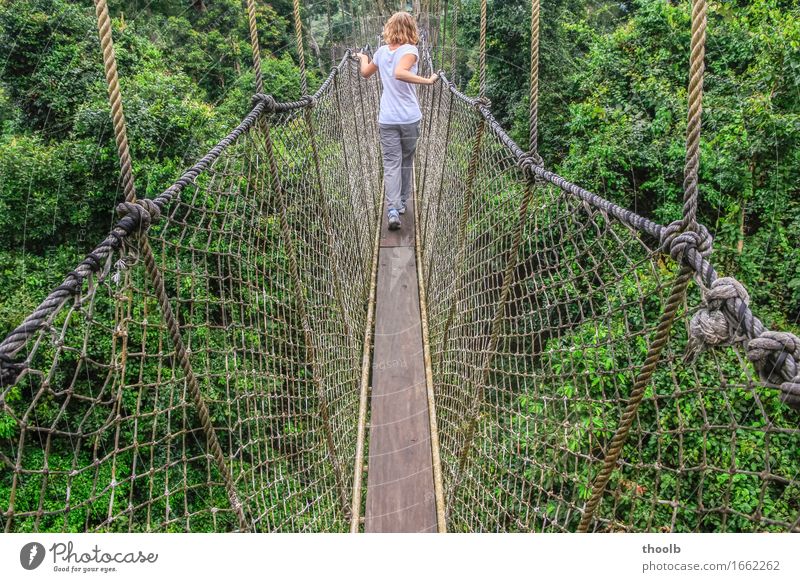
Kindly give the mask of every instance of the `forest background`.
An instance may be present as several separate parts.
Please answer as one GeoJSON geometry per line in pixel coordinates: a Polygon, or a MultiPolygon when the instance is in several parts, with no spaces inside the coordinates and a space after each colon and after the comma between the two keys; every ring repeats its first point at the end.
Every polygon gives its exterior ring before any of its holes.
{"type": "MultiPolygon", "coordinates": [[[[121,192],[92,2],[88,0],[0,0],[0,257],[0,336],[13,329],[109,230],[121,192]]],[[[690,3],[659,0],[549,0],[542,3],[540,151],[547,165],[574,182],[665,225],[681,215],[690,3]]],[[[701,218],[715,237],[715,264],[721,273],[735,276],[749,288],[759,315],[771,329],[797,329],[800,318],[800,8],[794,0],[710,1],[700,181],[701,218]]],[[[245,11],[241,0],[111,0],[110,5],[137,186],[140,195],[156,196],[239,121],[248,109],[254,85],[245,11]]],[[[524,148],[527,140],[527,71],[530,55],[529,4],[520,1],[489,0],[488,93],[496,116],[524,148]]],[[[289,0],[257,3],[265,88],[280,101],[298,98],[300,85],[289,0]]],[[[353,0],[302,3],[312,88],[322,80],[368,6],[353,0]]],[[[478,0],[459,3],[456,80],[474,93],[477,85],[478,0]]],[[[450,38],[440,56],[449,64],[450,38]]]]}

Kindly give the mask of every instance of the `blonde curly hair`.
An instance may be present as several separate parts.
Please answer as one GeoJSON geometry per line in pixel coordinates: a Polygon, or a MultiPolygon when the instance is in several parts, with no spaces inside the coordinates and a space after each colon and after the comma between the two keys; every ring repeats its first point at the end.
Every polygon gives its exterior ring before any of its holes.
{"type": "Polygon", "coordinates": [[[383,33],[384,41],[389,45],[409,44],[416,45],[419,40],[416,21],[412,15],[406,12],[395,12],[388,20],[384,26],[383,33]]]}

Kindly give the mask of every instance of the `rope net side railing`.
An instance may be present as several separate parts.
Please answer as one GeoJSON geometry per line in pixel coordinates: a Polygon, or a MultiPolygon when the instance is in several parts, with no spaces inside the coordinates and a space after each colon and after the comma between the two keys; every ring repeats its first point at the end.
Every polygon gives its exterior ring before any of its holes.
{"type": "MultiPolygon", "coordinates": [[[[417,166],[420,232],[448,531],[578,531],[605,459],[612,456],[615,438],[679,275],[679,267],[659,240],[668,229],[606,202],[538,166],[498,127],[483,100],[467,98],[448,82],[422,88],[423,118],[417,166]]],[[[731,346],[702,352],[692,361],[684,355],[694,351],[688,325],[697,305],[709,300],[710,266],[695,247],[685,252],[700,285],[692,285],[638,406],[609,480],[587,522],[589,531],[786,531],[800,528],[800,477],[795,472],[800,430],[784,378],[765,387],[752,368],[753,351],[731,346]]],[[[777,371],[794,355],[777,347],[777,371]]]]}
{"type": "Polygon", "coordinates": [[[283,105],[261,95],[244,123],[161,197],[126,206],[126,215],[105,242],[2,345],[0,411],[0,510],[5,531],[348,531],[354,460],[363,332],[380,191],[376,128],[378,90],[375,79],[364,80],[346,57],[314,96],[283,105]],[[154,282],[146,276],[139,250],[139,228],[145,230],[209,420],[202,422],[169,333],[154,282]],[[222,464],[208,448],[213,433],[222,451],[222,464]]]}

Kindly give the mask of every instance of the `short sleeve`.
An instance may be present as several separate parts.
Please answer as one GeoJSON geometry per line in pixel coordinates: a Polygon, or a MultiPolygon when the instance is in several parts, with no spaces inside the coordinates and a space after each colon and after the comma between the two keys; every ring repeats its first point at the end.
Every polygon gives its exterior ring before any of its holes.
{"type": "Polygon", "coordinates": [[[409,54],[414,54],[419,62],[419,53],[416,45],[406,44],[399,49],[399,53],[398,57],[406,56],[404,55],[409,54]]]}

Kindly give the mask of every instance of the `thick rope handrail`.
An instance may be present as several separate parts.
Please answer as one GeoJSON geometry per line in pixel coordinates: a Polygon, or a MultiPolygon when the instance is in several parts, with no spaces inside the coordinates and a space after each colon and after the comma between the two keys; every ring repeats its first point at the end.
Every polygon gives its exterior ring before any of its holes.
{"type": "MultiPolygon", "coordinates": [[[[124,241],[131,235],[140,232],[140,220],[150,224],[154,222],[149,210],[148,199],[139,199],[137,205],[141,209],[126,213],[114,226],[105,239],[90,252],[86,256],[67,276],[62,283],[53,290],[22,323],[6,336],[0,345],[0,385],[5,387],[14,382],[19,373],[24,369],[24,363],[13,364],[13,357],[33,335],[46,326],[49,319],[67,300],[80,292],[85,278],[101,270],[104,262],[116,251],[120,249],[124,241]]],[[[264,102],[259,101],[239,125],[166,190],[152,201],[162,214],[174,197],[180,194],[186,186],[193,183],[223,152],[254,124],[266,106],[264,102]]]]}
{"type": "Polygon", "coordinates": [[[579,198],[594,207],[615,217],[623,223],[656,239],[660,240],[665,227],[605,199],[538,165],[507,133],[491,113],[490,106],[479,98],[470,97],[460,91],[454,83],[444,73],[440,71],[440,80],[446,84],[455,97],[475,109],[487,122],[488,128],[513,155],[518,166],[532,177],[542,179],[579,198]]]}
{"type": "MultiPolygon", "coordinates": [[[[150,216],[143,198],[139,205],[142,210],[134,210],[128,213],[116,223],[104,240],[94,248],[40,304],[0,343],[0,386],[11,385],[25,367],[25,363],[15,363],[14,356],[32,336],[44,327],[51,315],[58,311],[65,301],[79,293],[85,278],[101,270],[103,262],[114,252],[120,249],[124,241],[132,234],[140,232],[140,219],[149,225],[158,222],[158,217],[150,216]]],[[[162,215],[174,198],[202,174],[234,143],[251,128],[262,114],[285,112],[314,106],[333,82],[333,78],[343,70],[352,58],[352,50],[348,48],[343,56],[314,94],[305,96],[296,101],[278,102],[271,96],[260,93],[254,94],[252,108],[239,125],[213,147],[168,188],[152,200],[162,215]]]]}
{"type": "Polygon", "coordinates": [[[682,221],[664,226],[609,201],[538,165],[505,131],[492,115],[490,108],[479,98],[469,97],[440,71],[440,80],[447,85],[454,96],[474,109],[487,120],[487,127],[513,155],[518,165],[528,174],[552,184],[634,229],[648,235],[657,241],[665,253],[670,255],[680,264],[684,264],[691,268],[707,290],[715,286],[720,289],[704,297],[704,306],[693,318],[690,328],[693,341],[689,348],[689,356],[709,347],[742,344],[764,383],[779,387],[784,403],[800,410],[800,355],[795,356],[794,346],[800,345],[792,334],[778,336],[781,340],[776,340],[773,334],[782,333],[769,331],[753,313],[740,293],[732,294],[731,288],[743,287],[727,276],[720,284],[717,273],[707,257],[711,248],[711,236],[703,225],[695,225],[695,231],[684,232],[682,221]],[[758,339],[756,343],[749,350],[749,343],[758,339]]]}

